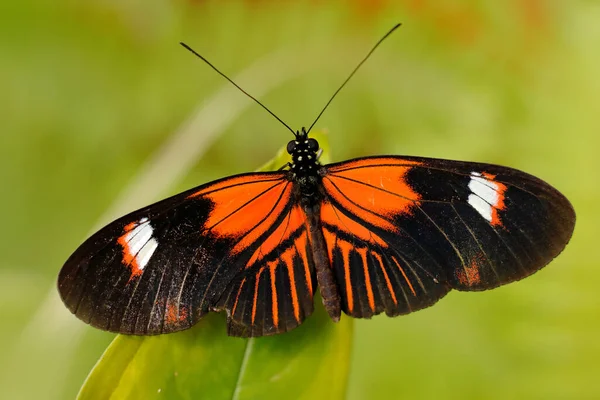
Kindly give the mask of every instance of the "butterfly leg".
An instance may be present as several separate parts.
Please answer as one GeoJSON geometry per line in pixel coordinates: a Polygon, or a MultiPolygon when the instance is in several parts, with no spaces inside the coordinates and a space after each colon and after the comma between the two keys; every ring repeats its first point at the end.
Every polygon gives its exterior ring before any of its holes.
{"type": "Polygon", "coordinates": [[[289,163],[287,163],[283,165],[278,169],[277,170],[277,171],[281,171],[289,167],[291,167],[291,163],[287,162],[289,163]]]}
{"type": "Polygon", "coordinates": [[[319,204],[312,206],[304,206],[304,210],[307,216],[311,240],[311,244],[317,279],[323,303],[327,312],[334,322],[338,322],[341,314],[341,302],[339,293],[331,265],[328,256],[325,242],[319,217],[320,215],[320,206],[319,204]]]}

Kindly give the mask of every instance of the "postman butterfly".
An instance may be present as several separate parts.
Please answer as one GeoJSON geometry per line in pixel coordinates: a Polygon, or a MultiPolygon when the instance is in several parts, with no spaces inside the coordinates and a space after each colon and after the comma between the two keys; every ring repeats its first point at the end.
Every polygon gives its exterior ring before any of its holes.
{"type": "MultiPolygon", "coordinates": [[[[364,157],[326,165],[319,163],[320,145],[309,132],[332,99],[381,42],[400,25],[389,31],[373,48],[338,89],[309,129],[294,131],[281,121],[296,136],[286,146],[292,160],[278,171],[245,173],[204,184],[123,216],[92,235],[68,258],[58,277],[58,291],[67,308],[81,320],[103,330],[136,335],[165,334],[190,328],[209,312],[226,312],[229,336],[252,337],[284,333],[298,326],[314,311],[313,300],[318,290],[330,319],[338,322],[342,312],[354,318],[368,318],[384,312],[390,317],[405,314],[431,306],[453,289],[464,291],[487,290],[527,277],[545,266],[564,249],[574,230],[575,214],[570,202],[558,191],[540,179],[515,169],[491,164],[405,156],[364,157]]],[[[227,79],[232,81],[189,47],[183,45],[227,79]]]]}

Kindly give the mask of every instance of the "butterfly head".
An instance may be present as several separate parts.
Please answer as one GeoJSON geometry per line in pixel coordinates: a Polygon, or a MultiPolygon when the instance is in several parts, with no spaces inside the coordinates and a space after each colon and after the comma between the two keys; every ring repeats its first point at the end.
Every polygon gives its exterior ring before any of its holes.
{"type": "Polygon", "coordinates": [[[296,131],[295,136],[295,140],[288,142],[287,147],[287,152],[292,156],[296,153],[305,153],[312,152],[316,153],[319,149],[319,145],[317,140],[313,138],[309,138],[307,133],[306,128],[302,127],[301,131],[296,131]]]}

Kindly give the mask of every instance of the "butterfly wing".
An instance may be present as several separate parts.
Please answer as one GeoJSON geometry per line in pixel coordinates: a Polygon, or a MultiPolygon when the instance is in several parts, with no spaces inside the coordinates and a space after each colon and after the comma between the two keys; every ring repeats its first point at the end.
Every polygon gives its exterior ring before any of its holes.
{"type": "Polygon", "coordinates": [[[211,309],[227,309],[231,327],[237,323],[249,327],[238,334],[255,335],[273,333],[290,329],[312,312],[312,260],[303,255],[309,253],[302,249],[306,232],[304,217],[295,203],[291,183],[283,171],[237,175],[195,188],[129,214],[111,223],[85,241],[66,262],[59,275],[58,286],[61,297],[68,308],[82,320],[98,328],[121,333],[141,335],[167,333],[189,328],[211,309]],[[218,303],[223,293],[229,295],[235,291],[234,301],[218,303]]]}
{"type": "Polygon", "coordinates": [[[494,165],[412,157],[371,157],[328,165],[322,181],[326,198],[321,206],[321,220],[330,260],[339,286],[344,312],[355,317],[369,317],[384,311],[390,316],[406,313],[432,305],[452,289],[472,291],[489,289],[526,277],[543,267],[561,252],[571,237],[575,221],[575,213],[567,199],[555,189],[539,179],[518,170],[494,165]]]}
{"type": "Polygon", "coordinates": [[[293,205],[282,220],[278,221],[276,228],[269,231],[267,235],[259,240],[258,245],[253,248],[251,258],[245,262],[245,268],[226,289],[214,309],[218,311],[225,309],[228,314],[228,335],[245,337],[269,335],[288,331],[299,325],[313,310],[313,292],[317,282],[314,275],[314,263],[310,246],[305,213],[299,205],[293,205]]]}

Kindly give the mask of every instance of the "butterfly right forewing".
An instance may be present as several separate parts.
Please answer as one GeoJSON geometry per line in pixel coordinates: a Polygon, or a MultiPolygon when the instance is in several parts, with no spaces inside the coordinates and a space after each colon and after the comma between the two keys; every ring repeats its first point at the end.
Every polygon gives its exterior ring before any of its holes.
{"type": "Polygon", "coordinates": [[[390,315],[409,312],[432,304],[453,288],[460,290],[485,290],[523,278],[542,268],[562,251],[572,234],[575,218],[573,208],[565,197],[545,182],[520,171],[495,165],[409,157],[369,157],[326,166],[323,183],[326,196],[321,209],[324,234],[329,252],[329,256],[341,289],[345,312],[356,317],[369,317],[384,311],[390,315]]]}

